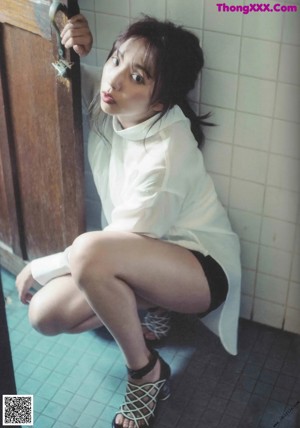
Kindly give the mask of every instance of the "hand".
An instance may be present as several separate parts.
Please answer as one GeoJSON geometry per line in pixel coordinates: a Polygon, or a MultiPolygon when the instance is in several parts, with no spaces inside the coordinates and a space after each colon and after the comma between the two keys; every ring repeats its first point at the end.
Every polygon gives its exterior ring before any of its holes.
{"type": "Polygon", "coordinates": [[[16,287],[18,291],[20,300],[24,304],[28,304],[32,297],[32,294],[28,292],[30,291],[29,290],[33,285],[35,281],[33,277],[32,278],[31,268],[30,264],[27,264],[17,276],[16,279],[16,287]]]}
{"type": "Polygon", "coordinates": [[[72,17],[67,23],[63,29],[61,33],[61,40],[63,45],[67,48],[73,47],[74,51],[80,56],[86,56],[90,51],[92,47],[93,38],[86,19],[83,15],[79,14],[72,17]]]}

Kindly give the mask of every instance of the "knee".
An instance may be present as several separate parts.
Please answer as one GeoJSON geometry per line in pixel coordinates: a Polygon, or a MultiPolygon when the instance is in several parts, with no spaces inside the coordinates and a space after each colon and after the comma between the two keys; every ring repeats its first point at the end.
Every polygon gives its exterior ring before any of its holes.
{"type": "Polygon", "coordinates": [[[38,293],[33,296],[31,300],[29,305],[29,309],[28,313],[29,321],[33,328],[40,333],[47,336],[52,336],[57,335],[63,332],[55,315],[45,303],[39,298],[38,293]]]}
{"type": "Polygon", "coordinates": [[[109,264],[107,263],[109,251],[109,245],[105,244],[106,238],[105,233],[101,232],[96,233],[88,232],[81,235],[75,239],[71,247],[69,255],[70,270],[73,278],[80,289],[84,288],[84,286],[94,278],[98,276],[101,270],[101,276],[104,276],[109,264]]]}

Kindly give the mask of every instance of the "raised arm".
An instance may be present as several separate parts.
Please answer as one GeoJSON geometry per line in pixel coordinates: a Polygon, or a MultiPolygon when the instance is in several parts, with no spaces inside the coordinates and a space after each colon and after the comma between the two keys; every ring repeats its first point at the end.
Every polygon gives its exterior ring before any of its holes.
{"type": "Polygon", "coordinates": [[[92,47],[93,41],[92,34],[89,27],[88,22],[84,16],[80,14],[78,14],[69,19],[67,23],[63,29],[61,33],[62,44],[67,48],[73,48],[78,55],[82,57],[87,55],[90,51],[92,47]]]}

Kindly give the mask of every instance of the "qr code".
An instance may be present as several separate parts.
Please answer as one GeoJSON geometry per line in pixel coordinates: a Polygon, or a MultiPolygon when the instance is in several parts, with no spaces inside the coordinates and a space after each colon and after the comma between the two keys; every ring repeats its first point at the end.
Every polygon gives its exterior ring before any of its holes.
{"type": "Polygon", "coordinates": [[[3,415],[2,422],[3,426],[25,425],[33,425],[33,395],[3,395],[3,415]]]}

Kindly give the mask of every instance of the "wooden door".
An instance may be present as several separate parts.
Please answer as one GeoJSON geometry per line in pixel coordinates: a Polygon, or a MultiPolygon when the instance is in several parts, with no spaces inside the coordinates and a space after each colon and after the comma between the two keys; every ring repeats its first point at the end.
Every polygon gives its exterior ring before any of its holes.
{"type": "MultiPolygon", "coordinates": [[[[62,250],[74,240],[84,229],[83,186],[83,150],[80,93],[80,78],[79,59],[73,51],[66,52],[67,58],[73,65],[67,78],[57,77],[57,72],[52,65],[58,58],[57,40],[49,19],[50,0],[0,0],[0,258],[0,265],[17,274],[25,261],[62,250]]],[[[61,1],[68,9],[69,17],[78,12],[78,3],[73,0],[61,1]]],[[[67,18],[60,11],[57,15],[58,26],[67,18]]]]}

